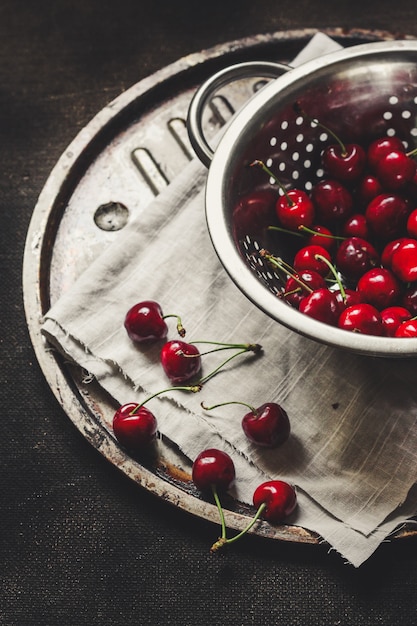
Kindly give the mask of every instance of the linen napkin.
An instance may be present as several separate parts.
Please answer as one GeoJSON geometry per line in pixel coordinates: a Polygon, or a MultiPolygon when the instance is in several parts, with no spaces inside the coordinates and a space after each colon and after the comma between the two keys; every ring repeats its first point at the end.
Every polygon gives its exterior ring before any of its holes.
{"type": "MultiPolygon", "coordinates": [[[[169,386],[159,363],[160,345],[133,346],[123,326],[124,315],[133,304],[146,298],[159,301],[165,313],[180,313],[187,331],[186,340],[262,344],[263,350],[260,356],[240,355],[195,394],[174,389],[148,403],[157,418],[160,432],[173,441],[192,461],[203,448],[216,447],[226,450],[235,462],[237,478],[233,491],[238,500],[250,503],[256,486],[269,478],[280,478],[297,486],[299,505],[289,522],[313,530],[355,567],[360,566],[398,525],[417,513],[417,389],[416,385],[417,361],[393,361],[355,355],[308,340],[269,319],[244,297],[230,280],[212,248],[205,222],[204,208],[205,168],[195,160],[133,221],[128,224],[45,316],[43,332],[51,344],[91,374],[119,403],[138,402],[169,386]],[[247,440],[239,424],[245,409],[236,405],[205,411],[200,405],[239,400],[257,406],[269,401],[279,402],[289,414],[292,431],[289,440],[276,450],[259,449],[247,440]]],[[[219,363],[219,353],[203,356],[203,376],[219,363]]],[[[302,58],[314,56],[314,39],[302,58]]],[[[327,49],[319,35],[320,54],[327,49]]],[[[177,336],[172,326],[170,338],[177,336]]]]}

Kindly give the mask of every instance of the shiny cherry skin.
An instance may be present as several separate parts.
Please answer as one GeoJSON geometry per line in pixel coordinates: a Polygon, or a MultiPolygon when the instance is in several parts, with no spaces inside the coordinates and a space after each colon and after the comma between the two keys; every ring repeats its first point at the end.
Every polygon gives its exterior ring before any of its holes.
{"type": "Polygon", "coordinates": [[[405,152],[404,146],[401,140],[396,136],[385,136],[375,139],[369,146],[367,152],[367,161],[371,169],[375,169],[378,161],[392,151],[401,151],[405,152]]]}
{"type": "Polygon", "coordinates": [[[412,319],[403,322],[397,329],[395,333],[395,337],[400,338],[417,338],[417,319],[412,319]]]}
{"type": "Polygon", "coordinates": [[[238,240],[248,235],[254,238],[262,237],[266,228],[273,223],[275,216],[275,206],[277,199],[276,193],[268,189],[258,189],[241,197],[237,203],[233,211],[233,225],[235,238],[238,240]]]}
{"type": "Polygon", "coordinates": [[[113,430],[116,438],[123,446],[133,451],[140,451],[146,448],[154,441],[157,431],[157,422],[154,414],[144,406],[138,408],[138,403],[128,403],[121,406],[116,412],[113,418],[113,430]]]}
{"type": "Polygon", "coordinates": [[[404,306],[394,305],[381,310],[381,316],[382,320],[386,333],[387,337],[394,337],[397,329],[401,324],[411,318],[411,314],[404,306]]]}
{"type": "Polygon", "coordinates": [[[412,317],[417,315],[417,283],[413,283],[406,288],[401,299],[401,303],[400,304],[410,311],[412,317]]]}
{"type": "Polygon", "coordinates": [[[406,283],[417,281],[417,240],[413,239],[405,239],[394,250],[391,257],[391,267],[394,274],[402,281],[406,283]]]}
{"type": "Polygon", "coordinates": [[[389,269],[377,267],[369,270],[359,278],[357,285],[357,289],[361,296],[362,301],[371,304],[380,310],[393,305],[398,301],[401,294],[401,286],[395,275],[389,269]]]}
{"type": "Polygon", "coordinates": [[[163,369],[171,382],[174,384],[182,383],[190,380],[201,370],[201,358],[199,350],[195,345],[179,340],[173,340],[165,343],[161,350],[160,358],[163,369]]]}
{"type": "Polygon", "coordinates": [[[331,145],[325,148],[322,155],[322,163],[324,168],[329,176],[343,182],[351,182],[358,179],[362,174],[364,170],[366,162],[366,154],[363,148],[358,143],[346,144],[344,150],[338,145],[331,145]]]}
{"type": "Polygon", "coordinates": [[[128,335],[132,341],[139,343],[156,340],[163,339],[167,336],[168,328],[163,318],[163,313],[161,307],[157,302],[150,300],[146,300],[133,305],[129,310],[125,316],[124,325],[128,335]]]}
{"type": "Polygon", "coordinates": [[[256,488],[253,495],[253,504],[258,509],[263,504],[267,505],[263,511],[262,517],[271,523],[277,523],[282,522],[293,513],[297,505],[297,496],[294,487],[284,481],[278,480],[271,480],[263,483],[256,488]]]}
{"type": "Polygon", "coordinates": [[[375,307],[367,303],[361,303],[359,304],[350,306],[341,313],[338,323],[338,327],[344,330],[370,335],[381,336],[385,336],[385,331],[380,313],[375,307]]]}
{"type": "Polygon", "coordinates": [[[245,414],[242,420],[242,428],[247,438],[257,445],[269,448],[273,448],[285,442],[288,438],[290,434],[290,424],[288,416],[285,410],[278,404],[273,402],[269,402],[262,405],[255,410],[245,414]]]}
{"type": "Polygon", "coordinates": [[[414,209],[409,215],[407,219],[406,230],[407,228],[407,234],[412,238],[416,238],[417,240],[417,209],[414,209]]]}
{"type": "Polygon", "coordinates": [[[343,221],[352,213],[353,203],[352,195],[344,185],[337,180],[329,179],[324,179],[315,184],[311,192],[311,197],[316,210],[318,221],[328,224],[339,223],[343,221]]]}
{"type": "Polygon", "coordinates": [[[315,209],[309,196],[305,191],[296,189],[291,189],[279,198],[276,204],[276,214],[281,226],[287,229],[296,231],[301,226],[305,226],[309,227],[313,224],[315,216],[315,209]]]}
{"type": "Polygon", "coordinates": [[[215,489],[218,490],[226,491],[233,485],[235,478],[235,467],[232,459],[227,453],[221,450],[213,448],[209,448],[199,453],[194,462],[192,468],[192,480],[196,487],[203,492],[215,489]]]}
{"type": "Polygon", "coordinates": [[[309,270],[315,271],[323,276],[327,276],[329,272],[329,267],[323,260],[316,257],[320,256],[326,258],[330,263],[331,256],[328,250],[318,245],[309,245],[298,250],[294,257],[293,264],[294,269],[298,272],[309,270]]]}
{"type": "Polygon", "coordinates": [[[347,307],[358,304],[362,302],[362,296],[360,292],[355,289],[344,288],[344,298],[340,290],[335,290],[333,293],[335,294],[338,306],[339,316],[347,307]]]}
{"type": "Polygon", "coordinates": [[[318,321],[334,326],[336,325],[339,317],[340,309],[339,311],[340,306],[335,293],[326,288],[322,288],[314,291],[303,299],[300,303],[299,308],[300,312],[318,321]]]}
{"type": "Polygon", "coordinates": [[[335,257],[336,265],[342,274],[348,279],[354,281],[358,280],[365,272],[375,267],[379,264],[379,255],[375,247],[368,241],[359,237],[351,237],[342,241],[338,249],[335,257]]]}
{"type": "Polygon", "coordinates": [[[326,287],[326,281],[322,275],[312,270],[303,270],[294,276],[289,278],[286,283],[283,298],[290,304],[296,308],[298,308],[301,300],[314,290],[326,287]]]}
{"type": "Polygon", "coordinates": [[[381,253],[381,265],[384,267],[391,268],[392,260],[392,256],[394,252],[400,245],[408,240],[413,242],[414,238],[399,237],[401,238],[394,239],[388,242],[384,247],[381,253]]]}
{"type": "Polygon", "coordinates": [[[311,227],[311,231],[315,231],[309,234],[307,238],[307,245],[319,245],[329,251],[331,251],[334,249],[336,240],[333,234],[330,229],[320,224],[316,224],[311,227]]]}
{"type": "Polygon", "coordinates": [[[407,200],[398,194],[392,193],[383,193],[373,199],[368,205],[365,211],[365,216],[371,232],[378,238],[385,241],[392,240],[402,235],[405,230],[409,211],[407,200]]]}
{"type": "Polygon", "coordinates": [[[367,240],[369,236],[369,229],[367,221],[364,214],[360,213],[356,213],[347,218],[343,223],[342,228],[342,236],[347,237],[358,237],[367,240]]]}
{"type": "Polygon", "coordinates": [[[380,157],[375,166],[375,172],[378,178],[383,182],[384,188],[391,190],[396,190],[402,188],[408,183],[412,181],[416,171],[416,164],[414,160],[405,153],[403,149],[401,150],[392,150],[380,157]]]}
{"type": "Polygon", "coordinates": [[[362,207],[366,207],[373,198],[381,194],[384,190],[379,179],[375,176],[371,174],[366,174],[361,180],[358,186],[357,192],[356,196],[362,207]]]}

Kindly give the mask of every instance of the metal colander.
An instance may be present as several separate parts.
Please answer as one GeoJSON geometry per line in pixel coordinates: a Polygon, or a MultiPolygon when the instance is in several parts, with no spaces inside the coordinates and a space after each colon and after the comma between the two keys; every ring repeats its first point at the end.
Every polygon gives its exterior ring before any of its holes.
{"type": "Polygon", "coordinates": [[[234,209],[242,196],[256,189],[268,187],[271,183],[259,168],[249,167],[254,160],[260,159],[275,173],[285,186],[309,189],[323,176],[320,158],[323,148],[335,140],[311,120],[315,118],[331,129],[346,142],[358,142],[365,146],[381,135],[397,135],[409,150],[417,145],[417,42],[406,40],[363,44],[328,54],[294,69],[279,64],[245,63],[223,70],[209,80],[196,93],[189,110],[188,127],[191,142],[198,156],[209,168],[206,191],[206,214],[209,233],[220,260],[234,282],[254,304],[275,320],[312,339],[364,354],[389,357],[417,357],[417,339],[391,339],[344,331],[319,322],[299,312],[277,297],[283,286],[281,279],[259,255],[259,249],[266,248],[274,254],[290,260],[291,251],[286,248],[282,238],[264,229],[246,227],[234,209]],[[275,77],[245,104],[226,128],[213,153],[202,133],[202,112],[215,91],[232,80],[238,79],[245,75],[275,77]],[[295,101],[309,114],[307,118],[295,112],[295,101]]]}

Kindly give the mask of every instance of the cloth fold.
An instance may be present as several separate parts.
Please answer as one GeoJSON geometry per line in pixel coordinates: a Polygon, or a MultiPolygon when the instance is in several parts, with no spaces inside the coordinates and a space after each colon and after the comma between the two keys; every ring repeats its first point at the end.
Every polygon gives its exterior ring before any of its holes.
{"type": "MultiPolygon", "coordinates": [[[[416,361],[395,361],[359,356],[313,342],[270,320],[241,294],[218,261],[207,233],[204,211],[204,189],[207,171],[194,160],[149,207],[129,224],[46,314],[42,331],[51,344],[90,373],[120,403],[139,402],[168,385],[159,362],[160,343],[137,347],[130,341],[123,326],[124,315],[135,302],[153,298],[161,304],[165,313],[179,313],[187,330],[186,340],[262,344],[261,356],[240,355],[195,394],[173,390],[151,401],[160,431],[174,442],[192,460],[205,447],[218,447],[228,452],[235,462],[237,474],[234,496],[249,503],[258,484],[272,477],[289,481],[298,488],[299,505],[290,522],[315,531],[348,561],[358,568],[395,528],[417,512],[417,412],[416,361]],[[209,412],[202,409],[200,403],[215,404],[233,400],[258,406],[268,401],[280,402],[289,415],[292,431],[289,440],[276,450],[259,449],[247,440],[241,428],[242,406],[222,407],[209,412]]],[[[203,356],[203,376],[224,358],[217,354],[203,356]]],[[[169,336],[175,338],[174,325],[169,336]]]]}

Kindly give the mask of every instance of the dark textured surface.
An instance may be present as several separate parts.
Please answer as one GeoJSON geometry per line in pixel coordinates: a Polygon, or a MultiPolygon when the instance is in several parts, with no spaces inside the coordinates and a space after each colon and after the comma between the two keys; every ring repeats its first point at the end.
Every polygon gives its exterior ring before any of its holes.
{"type": "Polygon", "coordinates": [[[357,2],[353,0],[233,2],[215,1],[204,5],[186,1],[150,3],[137,0],[37,0],[1,0],[0,5],[0,255],[3,280],[0,385],[2,401],[1,453],[0,624],[7,626],[172,624],[184,626],[199,624],[273,624],[310,626],[417,624],[417,542],[400,540],[383,546],[359,571],[344,565],[338,556],[312,546],[271,544],[250,537],[215,559],[207,553],[218,529],[168,506],[136,487],[109,464],[81,436],[57,404],[36,363],[27,332],[22,305],[21,274],[24,241],[33,206],[52,167],[71,139],[104,105],[135,82],[183,56],[232,39],[285,29],[337,27],[380,29],[417,36],[415,0],[357,2]]]}

